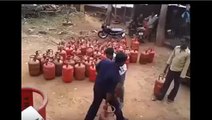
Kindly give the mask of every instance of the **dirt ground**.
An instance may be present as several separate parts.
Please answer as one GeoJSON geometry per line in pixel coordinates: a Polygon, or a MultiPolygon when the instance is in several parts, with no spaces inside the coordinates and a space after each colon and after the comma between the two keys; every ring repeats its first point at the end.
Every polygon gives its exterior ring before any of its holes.
{"type": "MultiPolygon", "coordinates": [[[[78,36],[79,32],[83,30],[85,34],[87,33],[93,36],[97,36],[95,32],[91,32],[92,30],[96,30],[100,29],[101,22],[97,19],[93,17],[86,15],[86,16],[80,14],[70,18],[75,25],[71,27],[66,27],[61,25],[64,17],[60,15],[56,17],[51,17],[32,19],[27,20],[25,24],[22,24],[22,87],[28,86],[37,88],[43,91],[47,94],[48,98],[48,104],[46,110],[47,120],[83,120],[86,113],[93,99],[93,83],[88,81],[88,79],[81,81],[75,81],[75,80],[71,83],[63,83],[61,77],[58,77],[53,80],[49,81],[45,80],[42,75],[35,77],[30,77],[28,71],[28,65],[29,55],[33,55],[36,50],[46,51],[49,47],[56,51],[56,45],[50,41],[55,41],[57,42],[63,39],[73,36],[78,36]],[[48,33],[46,35],[42,34],[38,34],[38,30],[44,30],[48,33]],[[62,31],[68,32],[67,33],[60,35],[57,34],[62,31]],[[48,28],[54,28],[57,30],[48,30],[48,28]]],[[[140,46],[141,51],[142,50],[148,47],[154,47],[157,53],[153,63],[144,65],[140,65],[139,63],[129,65],[129,69],[127,73],[125,85],[125,102],[123,110],[124,115],[131,120],[190,120],[190,89],[182,84],[177,95],[175,102],[171,104],[166,104],[166,98],[163,102],[157,101],[155,102],[151,101],[154,83],[158,76],[164,69],[166,62],[171,51],[167,48],[163,47],[158,47],[151,43],[147,43],[140,46]]],[[[42,103],[41,98],[35,94],[34,102],[36,108],[42,103]]]]}

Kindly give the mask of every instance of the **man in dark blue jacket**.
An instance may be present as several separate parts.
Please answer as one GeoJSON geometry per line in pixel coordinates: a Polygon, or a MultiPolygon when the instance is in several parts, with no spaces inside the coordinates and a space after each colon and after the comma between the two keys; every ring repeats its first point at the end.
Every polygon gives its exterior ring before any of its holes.
{"type": "MultiPolygon", "coordinates": [[[[115,114],[117,118],[117,120],[126,120],[128,119],[124,118],[121,110],[119,106],[119,103],[115,96],[115,89],[120,82],[120,80],[119,67],[123,65],[127,59],[126,55],[122,52],[120,52],[116,54],[116,58],[115,62],[109,59],[105,59],[101,61],[97,64],[97,72],[98,72],[95,84],[94,85],[94,99],[89,109],[85,118],[85,120],[94,120],[95,117],[101,103],[103,99],[106,99],[106,102],[110,104],[116,108],[115,114]]],[[[109,52],[109,54],[113,56],[113,52],[109,52]]],[[[106,53],[107,55],[107,51],[106,49],[106,53]]]]}

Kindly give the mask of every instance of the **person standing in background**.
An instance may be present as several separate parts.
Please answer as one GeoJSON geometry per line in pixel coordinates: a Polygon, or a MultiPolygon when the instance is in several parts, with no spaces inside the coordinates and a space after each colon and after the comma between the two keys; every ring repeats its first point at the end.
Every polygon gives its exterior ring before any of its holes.
{"type": "Polygon", "coordinates": [[[182,14],[181,16],[182,20],[182,37],[185,35],[189,35],[190,33],[190,5],[186,5],[186,9],[182,14]]]}
{"type": "Polygon", "coordinates": [[[146,36],[149,41],[150,41],[152,33],[152,31],[155,25],[156,20],[159,18],[157,16],[153,11],[152,14],[148,17],[144,19],[147,20],[147,36],[146,36]]]}

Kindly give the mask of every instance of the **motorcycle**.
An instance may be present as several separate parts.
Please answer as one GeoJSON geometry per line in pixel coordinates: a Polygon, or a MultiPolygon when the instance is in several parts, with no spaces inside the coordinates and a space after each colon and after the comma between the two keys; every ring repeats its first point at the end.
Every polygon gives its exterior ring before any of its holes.
{"type": "Polygon", "coordinates": [[[124,30],[120,28],[110,28],[110,26],[104,25],[102,25],[101,29],[102,27],[102,30],[98,32],[98,36],[103,39],[108,38],[106,37],[110,36],[114,38],[121,38],[119,39],[125,38],[125,30],[124,30]]]}

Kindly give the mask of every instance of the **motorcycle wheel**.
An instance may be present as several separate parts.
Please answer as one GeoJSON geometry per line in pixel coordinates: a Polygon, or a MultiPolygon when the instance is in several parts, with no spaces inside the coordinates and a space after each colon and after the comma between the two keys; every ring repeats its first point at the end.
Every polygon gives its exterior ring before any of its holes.
{"type": "Polygon", "coordinates": [[[99,37],[103,39],[107,38],[108,34],[103,32],[104,31],[99,31],[98,34],[99,37]]]}

